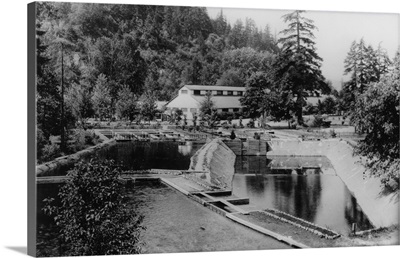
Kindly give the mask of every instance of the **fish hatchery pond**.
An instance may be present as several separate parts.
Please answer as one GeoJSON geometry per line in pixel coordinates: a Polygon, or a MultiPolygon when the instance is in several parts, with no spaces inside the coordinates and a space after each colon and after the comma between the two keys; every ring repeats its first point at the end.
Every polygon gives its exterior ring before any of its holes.
{"type": "Polygon", "coordinates": [[[336,175],[329,160],[325,157],[291,157],[271,156],[267,157],[263,156],[243,156],[236,158],[235,171],[232,188],[233,193],[237,196],[249,196],[251,204],[263,209],[270,208],[276,209],[290,214],[316,224],[333,230],[344,235],[349,235],[353,223],[356,223],[357,230],[365,230],[374,228],[355,199],[341,179],[336,175]]]}
{"type": "MultiPolygon", "coordinates": [[[[236,196],[250,198],[250,204],[260,209],[272,208],[280,210],[345,235],[350,233],[352,224],[356,222],[357,230],[369,229],[373,227],[355,199],[340,178],[332,173],[333,168],[328,159],[324,157],[285,157],[247,156],[238,156],[236,160],[235,171],[232,182],[232,193],[236,196]],[[323,173],[329,170],[329,174],[323,173]]],[[[97,155],[101,158],[113,159],[122,163],[128,170],[157,169],[176,169],[185,170],[189,168],[190,158],[203,144],[197,143],[179,144],[175,142],[122,142],[98,151],[97,155]]],[[[145,233],[147,239],[151,239],[152,227],[157,225],[160,216],[149,215],[150,213],[168,215],[169,208],[163,205],[171,205],[171,201],[158,202],[157,205],[150,204],[151,200],[160,200],[170,195],[183,204],[191,201],[184,197],[180,198],[170,193],[175,191],[165,186],[155,185],[140,188],[140,197],[134,197],[135,191],[134,187],[125,190],[133,206],[133,201],[137,199],[144,200],[138,207],[139,214],[142,210],[147,216],[145,222],[149,233],[145,233]]],[[[49,250],[52,242],[45,239],[53,239],[57,235],[51,218],[45,216],[41,210],[43,204],[41,200],[48,197],[56,197],[59,184],[44,184],[37,187],[38,203],[38,249],[49,250]],[[41,243],[46,243],[46,247],[40,247],[41,243]]],[[[150,240],[151,244],[146,250],[150,252],[174,252],[166,247],[176,244],[171,240],[166,241],[150,240]]],[[[199,220],[206,221],[208,216],[218,216],[212,213],[191,212],[191,221],[199,214],[199,220]]],[[[169,222],[169,227],[164,228],[165,232],[158,233],[165,239],[169,232],[175,228],[181,231],[182,225],[173,225],[169,222]]],[[[240,250],[234,248],[235,245],[227,244],[221,247],[216,246],[206,250],[240,250]]],[[[171,216],[185,216],[185,208],[180,205],[175,205],[173,209],[178,209],[171,216]]],[[[182,237],[192,243],[196,243],[199,232],[182,237]]],[[[175,251],[190,251],[182,247],[175,251]]],[[[205,208],[200,206],[192,209],[192,211],[205,208]]],[[[248,235],[248,230],[240,229],[248,235]]],[[[52,249],[56,249],[56,241],[52,249]]],[[[210,217],[209,220],[216,220],[210,217]]]]}

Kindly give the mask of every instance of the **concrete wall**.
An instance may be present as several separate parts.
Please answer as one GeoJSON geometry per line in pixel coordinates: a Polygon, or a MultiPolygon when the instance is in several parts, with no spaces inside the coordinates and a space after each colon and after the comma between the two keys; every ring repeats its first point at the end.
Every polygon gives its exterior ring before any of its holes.
{"type": "Polygon", "coordinates": [[[236,154],[234,155],[240,156],[242,155],[242,151],[243,145],[241,140],[239,139],[235,139],[233,140],[224,140],[224,143],[236,154]]]}
{"type": "Polygon", "coordinates": [[[266,155],[324,155],[330,160],[337,174],[342,180],[357,200],[360,206],[371,222],[376,227],[385,227],[397,224],[399,223],[399,193],[384,194],[379,178],[372,178],[364,174],[366,168],[359,162],[362,158],[352,155],[353,151],[352,147],[344,141],[334,139],[321,141],[311,141],[272,139],[270,145],[273,150],[266,155]]]}
{"type": "Polygon", "coordinates": [[[198,175],[202,178],[222,188],[227,189],[231,189],[234,171],[234,167],[236,156],[232,150],[220,139],[216,138],[203,146],[201,149],[199,149],[191,159],[191,163],[188,170],[197,171],[204,171],[204,174],[198,175]]]}
{"type": "Polygon", "coordinates": [[[269,150],[268,142],[267,141],[262,139],[263,140],[247,139],[246,143],[238,139],[234,139],[236,140],[224,140],[224,143],[238,156],[244,155],[245,156],[255,156],[266,155],[268,150],[269,150]]]}
{"type": "Polygon", "coordinates": [[[267,141],[263,140],[248,139],[245,144],[246,149],[246,153],[243,154],[246,155],[252,155],[266,155],[268,150],[268,145],[267,141]]]}

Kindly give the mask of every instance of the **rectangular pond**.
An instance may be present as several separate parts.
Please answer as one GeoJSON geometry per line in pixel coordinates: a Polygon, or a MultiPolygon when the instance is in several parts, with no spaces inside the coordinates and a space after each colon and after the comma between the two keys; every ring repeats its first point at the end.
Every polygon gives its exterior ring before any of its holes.
{"type": "Polygon", "coordinates": [[[327,157],[274,157],[249,156],[247,157],[237,157],[235,167],[235,173],[233,178],[232,189],[234,195],[239,196],[246,196],[250,198],[250,204],[254,205],[261,208],[274,208],[319,225],[333,230],[343,235],[347,235],[351,232],[352,224],[356,222],[357,230],[362,230],[369,229],[373,227],[367,217],[363,212],[355,199],[340,178],[334,174],[334,170],[327,157]]]}
{"type": "Polygon", "coordinates": [[[118,162],[122,162],[126,170],[164,169],[188,170],[190,163],[190,158],[203,144],[199,143],[189,142],[183,145],[177,142],[147,142],[132,141],[128,142],[121,142],[109,147],[98,150],[96,154],[100,159],[113,159],[118,162]]]}

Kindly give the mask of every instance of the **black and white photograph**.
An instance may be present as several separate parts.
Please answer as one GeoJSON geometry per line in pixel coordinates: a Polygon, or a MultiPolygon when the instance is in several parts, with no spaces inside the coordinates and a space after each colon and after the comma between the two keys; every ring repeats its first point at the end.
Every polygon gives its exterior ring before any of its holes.
{"type": "Polygon", "coordinates": [[[400,95],[400,14],[395,12],[329,11],[295,7],[289,8],[209,6],[191,0],[189,4],[87,2],[44,1],[27,4],[28,114],[27,229],[28,243],[26,253],[31,256],[45,257],[199,253],[265,250],[295,253],[300,251],[282,249],[334,249],[354,247],[366,248],[399,245],[400,95]]]}

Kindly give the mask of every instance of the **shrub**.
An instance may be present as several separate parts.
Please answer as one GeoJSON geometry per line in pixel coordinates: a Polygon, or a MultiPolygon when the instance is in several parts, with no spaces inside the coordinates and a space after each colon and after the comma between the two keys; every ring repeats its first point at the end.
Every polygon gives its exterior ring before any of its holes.
{"type": "Polygon", "coordinates": [[[315,117],[314,115],[314,120],[312,124],[314,127],[321,127],[324,123],[322,116],[316,115],[315,117]]]}
{"type": "Polygon", "coordinates": [[[61,154],[60,146],[56,143],[45,144],[41,152],[41,155],[40,160],[38,156],[38,163],[41,163],[49,161],[54,159],[60,156],[61,154]]]}
{"type": "Polygon", "coordinates": [[[36,141],[37,155],[37,161],[39,164],[43,157],[43,150],[45,146],[46,145],[50,142],[48,140],[45,136],[42,130],[38,128],[37,131],[36,141]]]}
{"type": "Polygon", "coordinates": [[[91,146],[96,145],[102,141],[99,136],[94,133],[93,131],[87,130],[77,130],[70,134],[68,138],[71,142],[68,146],[68,152],[70,153],[74,153],[81,150],[91,146]]]}
{"type": "Polygon", "coordinates": [[[53,216],[58,229],[60,230],[59,239],[63,249],[59,251],[61,256],[86,255],[103,255],[126,254],[135,254],[141,252],[141,244],[139,240],[141,231],[145,229],[141,224],[144,217],[136,214],[135,210],[127,208],[122,193],[123,184],[119,179],[121,172],[120,167],[115,165],[114,161],[92,159],[88,162],[80,162],[76,164],[73,170],[68,173],[69,179],[65,185],[61,187],[58,195],[61,201],[59,206],[53,205],[54,199],[45,199],[46,206],[43,209],[46,214],[53,216]]]}

